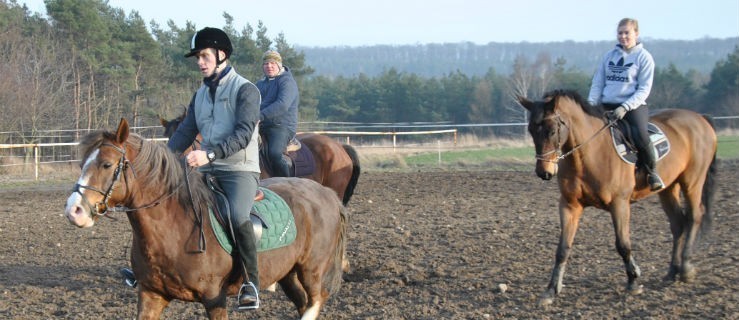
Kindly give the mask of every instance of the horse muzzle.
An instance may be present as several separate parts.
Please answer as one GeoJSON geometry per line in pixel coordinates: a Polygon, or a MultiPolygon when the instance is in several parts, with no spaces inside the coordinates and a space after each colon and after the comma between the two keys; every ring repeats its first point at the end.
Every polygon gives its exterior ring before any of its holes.
{"type": "Polygon", "coordinates": [[[80,228],[85,228],[93,226],[95,222],[90,211],[88,210],[87,206],[82,205],[81,197],[79,193],[74,193],[68,198],[65,210],[65,215],[69,222],[74,225],[80,228]]]}
{"type": "Polygon", "coordinates": [[[537,161],[536,168],[535,173],[536,171],[537,176],[544,180],[551,180],[557,174],[558,168],[557,163],[549,161],[537,161]]]}

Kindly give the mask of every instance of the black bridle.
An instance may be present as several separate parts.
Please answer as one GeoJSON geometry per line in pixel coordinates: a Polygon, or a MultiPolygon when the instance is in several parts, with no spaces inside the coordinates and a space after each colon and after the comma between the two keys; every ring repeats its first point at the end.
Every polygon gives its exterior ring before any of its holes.
{"type": "Polygon", "coordinates": [[[570,129],[566,122],[562,119],[561,114],[555,111],[555,114],[544,119],[544,120],[551,119],[557,119],[557,124],[556,131],[557,139],[554,147],[552,150],[539,154],[535,154],[535,159],[540,161],[556,163],[570,155],[583,146],[592,140],[606,129],[616,124],[617,120],[606,120],[606,124],[585,141],[575,146],[570,150],[564,153],[561,152],[562,137],[561,136],[561,127],[563,126],[569,130],[570,129]],[[554,160],[550,159],[544,158],[553,153],[557,156],[554,160]]]}
{"type": "Polygon", "coordinates": [[[126,150],[112,144],[106,143],[101,145],[101,149],[104,146],[110,147],[119,152],[121,155],[116,168],[113,174],[113,177],[110,184],[107,189],[104,191],[95,187],[79,184],[81,183],[76,183],[72,191],[73,192],[79,193],[83,201],[90,209],[90,215],[105,216],[109,211],[117,212],[126,210],[120,210],[120,207],[109,208],[108,202],[114,190],[116,184],[120,178],[122,173],[128,190],[128,180],[126,177],[125,172],[130,166],[130,162],[125,158],[126,150]],[[82,189],[90,190],[103,195],[103,199],[92,205],[82,191],[82,189]]]}
{"type": "Polygon", "coordinates": [[[161,196],[149,204],[135,208],[131,208],[119,205],[111,208],[108,203],[117,183],[122,175],[123,175],[127,192],[129,190],[127,174],[125,174],[126,170],[130,168],[135,178],[135,172],[130,162],[126,157],[126,150],[115,145],[106,143],[101,145],[101,149],[104,146],[110,147],[119,152],[121,155],[113,175],[111,182],[106,191],[90,186],[83,185],[76,183],[72,191],[79,193],[83,201],[90,209],[91,215],[101,216],[105,216],[110,212],[130,212],[157,206],[165,199],[170,197],[185,183],[181,183],[169,193],[161,196]],[[103,199],[93,205],[88,200],[86,196],[82,193],[82,189],[90,190],[103,195],[103,199]]]}

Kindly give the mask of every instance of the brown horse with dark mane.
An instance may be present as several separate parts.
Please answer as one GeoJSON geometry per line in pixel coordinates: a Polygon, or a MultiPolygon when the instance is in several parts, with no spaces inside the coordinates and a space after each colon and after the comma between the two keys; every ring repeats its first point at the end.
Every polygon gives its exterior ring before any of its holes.
{"type": "MultiPolygon", "coordinates": [[[[65,214],[70,222],[79,227],[92,227],[99,217],[118,212],[125,212],[132,227],[131,263],[138,281],[138,319],[158,319],[171,300],[196,301],[203,304],[210,319],[227,319],[227,296],[236,295],[243,280],[240,261],[218,245],[219,241],[211,225],[219,222],[211,219],[208,210],[215,207],[213,195],[203,181],[201,174],[194,170],[186,170],[178,158],[164,144],[145,140],[129,131],[128,123],[123,119],[116,132],[96,131],[82,138],[80,145],[83,156],[81,176],[67,202],[65,214]]],[[[278,282],[303,319],[315,319],[331,294],[340,288],[342,272],[341,263],[345,248],[347,218],[342,205],[335,192],[311,180],[295,178],[274,178],[261,181],[261,185],[279,195],[292,210],[297,230],[295,239],[291,244],[258,253],[260,284],[269,284],[278,282]]]]}
{"type": "MultiPolygon", "coordinates": [[[[635,165],[622,161],[617,154],[607,128],[614,124],[605,118],[602,108],[591,106],[575,92],[558,90],[546,94],[541,102],[519,97],[519,101],[530,113],[528,130],[534,141],[536,153],[536,174],[547,181],[556,175],[560,189],[559,210],[561,230],[554,266],[549,284],[540,301],[542,305],[551,304],[555,296],[561,291],[563,277],[583,209],[591,206],[610,212],[616,236],[616,248],[623,260],[628,279],[627,291],[634,294],[642,293],[642,286],[636,282],[641,273],[631,252],[630,229],[630,203],[654,194],[647,185],[644,170],[639,170],[635,177],[635,165]]],[[[653,115],[650,121],[662,129],[669,141],[671,150],[656,166],[667,187],[658,192],[661,204],[668,218],[673,238],[672,256],[666,279],[689,282],[695,278],[696,271],[692,263],[694,247],[700,232],[708,233],[711,219],[712,196],[715,191],[717,137],[710,119],[689,110],[669,109],[653,115]]]]}
{"type": "MultiPolygon", "coordinates": [[[[295,136],[301,144],[309,149],[313,155],[315,168],[311,174],[303,177],[314,180],[325,186],[335,190],[344,205],[346,206],[354,193],[361,172],[358,154],[352,146],[346,144],[342,144],[331,138],[323,135],[310,133],[300,133],[295,136]]],[[[168,138],[172,136],[181,122],[184,118],[186,114],[183,114],[172,120],[167,120],[160,117],[160,122],[165,129],[164,135],[168,138]]],[[[261,178],[270,178],[268,170],[262,170],[261,178]]],[[[193,147],[199,147],[196,139],[196,145],[193,147]]]]}

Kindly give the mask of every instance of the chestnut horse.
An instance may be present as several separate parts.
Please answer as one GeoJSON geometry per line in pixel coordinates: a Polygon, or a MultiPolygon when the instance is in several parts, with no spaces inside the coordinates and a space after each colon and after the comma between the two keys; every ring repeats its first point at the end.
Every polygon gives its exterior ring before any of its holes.
{"type": "MultiPolygon", "coordinates": [[[[621,160],[616,152],[607,128],[613,124],[604,118],[603,108],[591,106],[575,92],[558,90],[546,94],[542,101],[531,101],[519,97],[519,101],[530,113],[528,129],[535,145],[536,157],[536,174],[545,181],[557,176],[560,191],[559,208],[561,231],[550,282],[539,303],[543,305],[551,304],[555,296],[561,291],[565,268],[583,209],[591,206],[608,211],[611,216],[616,238],[616,248],[623,261],[628,279],[627,292],[634,294],[642,293],[642,286],[636,282],[641,273],[631,252],[630,229],[630,203],[653,194],[647,185],[644,170],[639,170],[635,177],[635,167],[621,160]]],[[[691,260],[699,231],[708,232],[710,223],[712,198],[715,188],[717,138],[711,120],[689,110],[669,109],[653,115],[650,120],[665,132],[672,149],[656,166],[667,188],[658,191],[661,204],[668,218],[673,238],[672,256],[666,279],[673,281],[677,279],[688,282],[694,279],[696,272],[691,260]]]]}
{"type": "MultiPolygon", "coordinates": [[[[347,205],[353,194],[359,178],[360,172],[360,166],[358,154],[352,146],[346,144],[342,144],[331,138],[323,135],[308,133],[300,133],[295,136],[303,146],[308,148],[312,153],[314,157],[315,169],[311,175],[303,177],[314,180],[325,186],[335,190],[344,205],[347,205]]],[[[172,120],[167,120],[160,117],[160,122],[165,129],[164,135],[168,138],[172,136],[181,122],[185,118],[185,113],[172,120]]],[[[261,178],[269,178],[269,174],[266,170],[262,170],[261,178]]],[[[198,136],[193,147],[198,148],[199,146],[200,136],[198,136]]]]}
{"type": "MultiPolygon", "coordinates": [[[[123,118],[116,132],[96,131],[85,136],[79,144],[83,155],[81,176],[67,202],[65,214],[70,222],[79,227],[92,227],[98,218],[113,212],[126,212],[133,231],[131,263],[138,280],[138,319],[158,319],[171,300],[196,301],[203,304],[210,319],[224,319],[228,317],[227,296],[236,295],[243,280],[242,263],[217,245],[218,241],[212,229],[208,208],[214,207],[214,198],[196,170],[186,170],[176,156],[164,144],[145,140],[140,136],[129,132],[128,122],[123,118]]],[[[345,252],[346,216],[341,203],[334,191],[308,179],[288,178],[274,178],[261,181],[261,185],[275,192],[284,199],[293,212],[297,229],[297,238],[289,245],[258,253],[260,284],[269,284],[278,282],[303,319],[315,319],[331,294],[335,293],[340,286],[342,277],[341,258],[345,252]]]]}

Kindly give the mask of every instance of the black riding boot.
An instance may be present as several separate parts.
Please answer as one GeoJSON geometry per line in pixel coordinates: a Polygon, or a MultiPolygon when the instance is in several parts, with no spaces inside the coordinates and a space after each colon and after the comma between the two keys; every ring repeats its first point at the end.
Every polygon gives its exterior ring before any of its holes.
{"type": "Polygon", "coordinates": [[[235,233],[235,239],[236,248],[243,264],[246,277],[239,291],[238,300],[238,310],[258,309],[259,305],[259,295],[258,297],[259,282],[256,245],[252,223],[246,222],[239,226],[235,233]]]}
{"type": "Polygon", "coordinates": [[[657,158],[654,147],[652,142],[650,141],[646,148],[643,160],[644,160],[644,166],[647,172],[647,182],[649,186],[651,191],[657,191],[665,188],[663,180],[659,176],[656,169],[657,158]]]}

